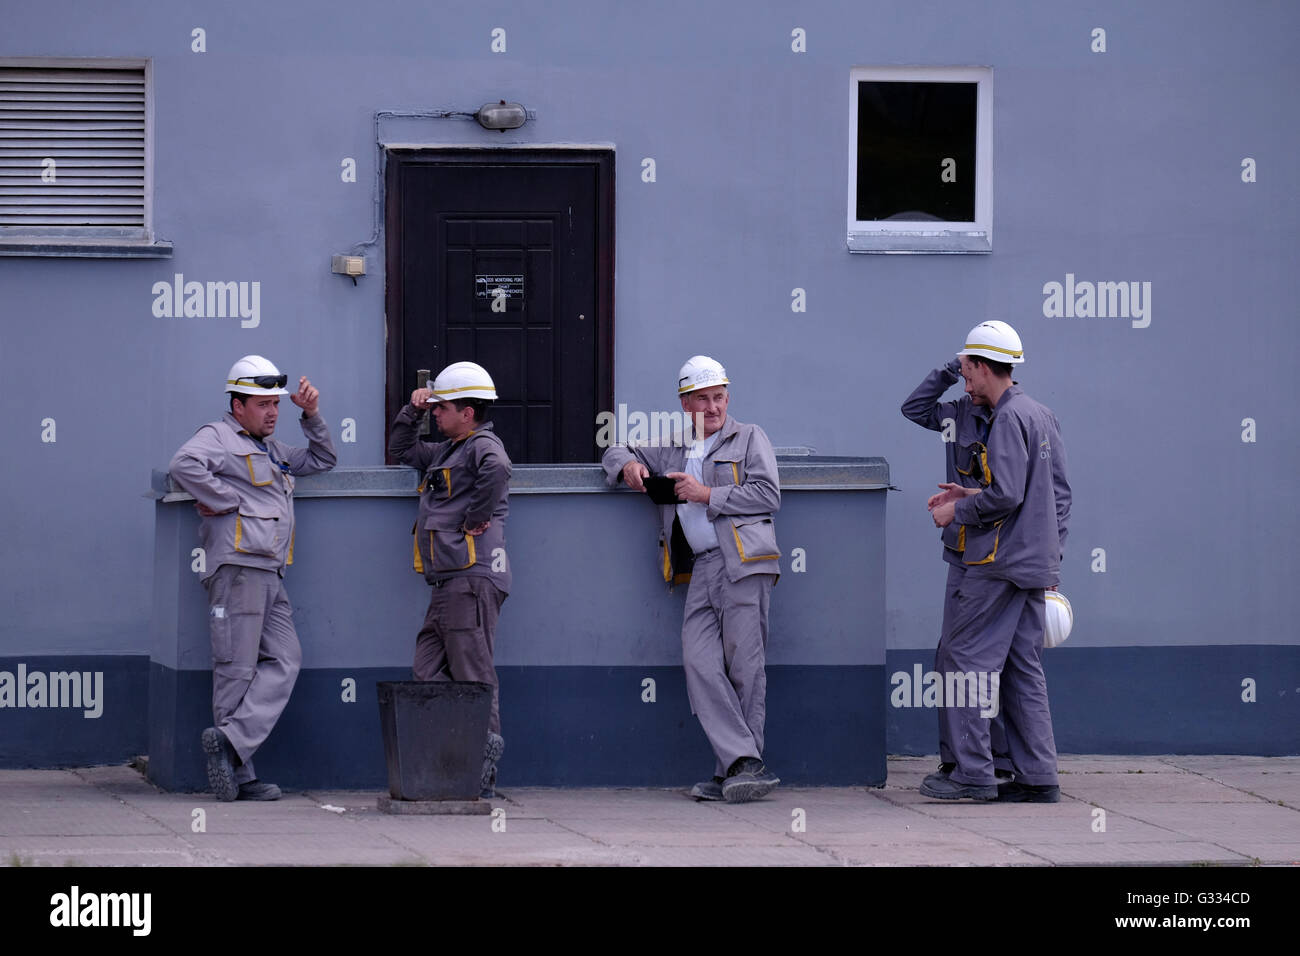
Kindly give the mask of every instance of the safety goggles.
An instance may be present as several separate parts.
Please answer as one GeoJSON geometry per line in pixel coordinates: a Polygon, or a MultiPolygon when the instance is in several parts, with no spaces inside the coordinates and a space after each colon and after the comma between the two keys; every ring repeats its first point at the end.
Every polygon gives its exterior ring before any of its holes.
{"type": "Polygon", "coordinates": [[[968,467],[964,469],[959,465],[955,468],[958,473],[965,476],[974,476],[982,487],[988,487],[992,481],[992,477],[988,462],[988,455],[986,446],[980,442],[973,442],[967,449],[970,455],[968,467]]]}
{"type": "Polygon", "coordinates": [[[287,374],[281,374],[277,376],[266,375],[238,378],[227,383],[235,386],[244,385],[252,385],[263,389],[284,388],[288,380],[287,374]]]}

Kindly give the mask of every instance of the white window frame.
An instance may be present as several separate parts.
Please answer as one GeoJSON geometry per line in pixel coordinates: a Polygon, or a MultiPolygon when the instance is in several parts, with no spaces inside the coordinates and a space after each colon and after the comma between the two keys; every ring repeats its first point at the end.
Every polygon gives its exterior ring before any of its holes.
{"type": "Polygon", "coordinates": [[[144,116],[143,205],[143,225],[139,227],[70,226],[65,228],[39,227],[28,233],[0,230],[0,256],[74,257],[83,258],[166,258],[173,254],[173,246],[169,241],[156,239],[153,228],[154,87],[151,58],[93,57],[0,57],[0,68],[86,69],[91,70],[120,69],[143,70],[145,102],[144,116]]]}
{"type": "Polygon", "coordinates": [[[921,66],[870,67],[861,66],[850,69],[850,101],[847,240],[849,251],[855,253],[988,253],[992,251],[992,68],[921,66]],[[968,222],[919,220],[913,221],[895,221],[857,220],[858,83],[863,82],[932,82],[976,83],[977,88],[976,107],[975,220],[968,222]]]}

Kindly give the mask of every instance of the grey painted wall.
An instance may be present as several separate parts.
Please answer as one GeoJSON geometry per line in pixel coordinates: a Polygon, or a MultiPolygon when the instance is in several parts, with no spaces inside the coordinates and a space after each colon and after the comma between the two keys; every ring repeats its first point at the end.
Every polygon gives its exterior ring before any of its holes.
{"type": "Polygon", "coordinates": [[[148,477],[197,426],[221,413],[220,383],[234,357],[258,351],[319,385],[330,425],[355,417],[358,442],[339,446],[341,465],[383,461],[383,243],[368,252],[369,275],[357,286],[328,272],[329,257],[371,236],[377,109],[472,108],[498,98],[521,100],[538,118],[513,134],[486,133],[465,119],[383,123],[385,141],[475,145],[611,144],[616,151],[616,400],[637,409],[671,407],[673,375],[686,355],[705,351],[729,367],[736,418],[762,423],[777,444],[888,458],[895,486],[887,511],[887,622],[890,648],[929,648],[937,638],[943,565],[922,503],[941,473],[940,441],[900,417],[902,397],[983,318],[1005,318],[1021,331],[1029,357],[1018,379],[1060,416],[1077,496],[1063,584],[1078,613],[1077,645],[1296,644],[1287,559],[1300,530],[1292,489],[1300,456],[1287,401],[1295,401],[1297,193],[1287,173],[1300,149],[1291,99],[1300,79],[1294,48],[1300,10],[1291,3],[806,3],[649,4],[406,4],[280,3],[239,10],[198,3],[97,5],[55,0],[6,9],[0,56],[145,56],[154,60],[154,231],[176,245],[172,260],[0,259],[0,360],[5,371],[3,552],[0,556],[0,650],[7,654],[147,653],[153,540],[148,477]],[[844,248],[850,66],[988,64],[994,68],[994,252],[988,256],[860,256],[844,248]],[[151,286],[177,272],[189,279],[261,282],[260,325],[242,329],[237,320],[155,318],[151,286]],[[1045,318],[1042,285],[1076,278],[1152,282],[1152,323],[1140,330],[1123,320],[1045,318]],[[1241,182],[1242,158],[1258,160],[1258,183],[1241,182]],[[340,182],[342,158],[357,159],[358,182],[340,182]],[[807,53],[790,52],[792,28],[807,30],[807,53]],[[493,27],[507,29],[506,53],[489,51],[493,27]],[[1106,549],[1107,573],[1090,572],[1091,549],[1106,549]],[[792,288],[807,290],[807,313],[790,311],[792,288]],[[1107,30],[1107,52],[1090,52],[1092,28],[1107,30]],[[207,53],[190,52],[193,28],[206,29],[207,53]],[[40,441],[42,419],[57,420],[57,442],[40,441]],[[642,158],[656,159],[657,182],[641,182],[642,158]],[[1240,440],[1245,417],[1257,420],[1258,441],[1240,440]]]}

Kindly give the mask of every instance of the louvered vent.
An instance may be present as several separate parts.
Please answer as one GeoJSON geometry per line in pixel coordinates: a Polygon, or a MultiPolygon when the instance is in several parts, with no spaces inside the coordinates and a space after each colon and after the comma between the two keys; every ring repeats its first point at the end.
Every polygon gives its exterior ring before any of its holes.
{"type": "Polygon", "coordinates": [[[128,235],[145,229],[145,180],[146,114],[144,69],[0,67],[0,233],[48,235],[71,234],[128,235]]]}

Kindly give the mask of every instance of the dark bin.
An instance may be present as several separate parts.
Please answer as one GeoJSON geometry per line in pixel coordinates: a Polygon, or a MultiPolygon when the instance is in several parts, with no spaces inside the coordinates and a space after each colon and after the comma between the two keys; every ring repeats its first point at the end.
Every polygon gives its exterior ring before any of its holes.
{"type": "Polygon", "coordinates": [[[482,682],[422,681],[377,682],[378,698],[390,793],[394,799],[411,801],[470,800],[478,799],[492,696],[492,686],[482,682]]]}

